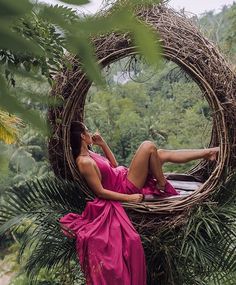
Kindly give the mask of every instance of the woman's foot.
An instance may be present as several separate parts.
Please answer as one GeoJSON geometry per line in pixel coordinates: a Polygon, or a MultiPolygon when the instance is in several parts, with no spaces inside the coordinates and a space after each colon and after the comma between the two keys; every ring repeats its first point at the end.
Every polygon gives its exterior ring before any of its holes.
{"type": "Polygon", "coordinates": [[[207,153],[205,158],[208,160],[212,161],[216,161],[217,159],[218,154],[220,149],[219,147],[213,147],[215,148],[211,148],[207,149],[207,153]]]}
{"type": "Polygon", "coordinates": [[[170,184],[168,180],[165,180],[164,185],[159,183],[156,183],[156,187],[160,192],[172,195],[177,195],[179,194],[174,187],[170,184]]]}
{"type": "Polygon", "coordinates": [[[167,181],[168,180],[163,180],[165,181],[158,182],[156,183],[156,187],[159,191],[164,193],[165,192],[165,188],[167,181]]]}

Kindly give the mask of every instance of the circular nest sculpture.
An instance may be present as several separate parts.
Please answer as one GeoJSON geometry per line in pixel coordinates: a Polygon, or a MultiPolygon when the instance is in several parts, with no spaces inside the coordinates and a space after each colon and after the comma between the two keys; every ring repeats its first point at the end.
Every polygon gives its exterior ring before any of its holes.
{"type": "MultiPolygon", "coordinates": [[[[155,5],[148,8],[141,7],[137,12],[138,17],[156,30],[161,43],[164,57],[180,66],[198,85],[202,91],[212,111],[212,120],[213,126],[210,146],[220,146],[220,155],[217,163],[202,161],[188,173],[204,181],[204,185],[186,198],[165,199],[155,202],[144,202],[136,204],[122,203],[125,209],[134,225],[140,234],[150,235],[160,230],[160,226],[172,227],[183,224],[188,216],[193,206],[207,199],[225,178],[225,170],[231,171],[236,165],[236,106],[235,102],[236,84],[236,77],[226,61],[215,46],[201,34],[195,25],[183,15],[163,5],[155,5]]],[[[87,93],[92,83],[85,75],[78,60],[75,56],[70,58],[73,69],[65,69],[57,76],[52,96],[64,96],[64,105],[57,108],[50,108],[49,113],[49,119],[53,132],[52,136],[49,141],[49,158],[55,174],[61,178],[80,181],[81,189],[89,199],[93,199],[94,195],[80,175],[73,158],[70,146],[70,124],[74,119],[84,120],[84,107],[87,93]]],[[[125,57],[137,54],[137,50],[133,44],[130,35],[114,32],[108,35],[103,35],[93,40],[98,60],[101,67],[105,67],[110,64],[125,57]]]]}

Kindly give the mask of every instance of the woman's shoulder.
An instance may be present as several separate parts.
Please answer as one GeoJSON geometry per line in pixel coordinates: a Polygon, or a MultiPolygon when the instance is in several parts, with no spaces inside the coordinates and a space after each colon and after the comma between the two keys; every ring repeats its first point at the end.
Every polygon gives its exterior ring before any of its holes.
{"type": "Polygon", "coordinates": [[[88,156],[84,157],[86,156],[80,156],[82,157],[78,157],[77,156],[76,163],[78,167],[80,172],[83,173],[91,170],[92,167],[94,167],[94,162],[92,158],[88,156]]]}
{"type": "Polygon", "coordinates": [[[87,165],[87,164],[91,164],[93,161],[93,159],[89,156],[79,156],[81,155],[77,156],[76,160],[76,164],[87,165]]]}

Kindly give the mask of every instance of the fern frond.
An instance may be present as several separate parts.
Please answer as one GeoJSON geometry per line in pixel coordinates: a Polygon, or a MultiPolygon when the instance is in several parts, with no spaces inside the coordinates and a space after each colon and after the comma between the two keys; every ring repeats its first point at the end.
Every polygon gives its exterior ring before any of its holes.
{"type": "Polygon", "coordinates": [[[8,230],[17,231],[22,224],[24,229],[21,233],[21,243],[18,260],[25,263],[23,269],[29,277],[30,282],[35,282],[41,270],[45,270],[52,271],[59,267],[67,270],[73,260],[76,260],[75,241],[67,238],[63,235],[58,219],[65,214],[71,212],[81,213],[84,209],[86,202],[85,194],[80,190],[80,184],[67,181],[63,181],[55,178],[46,178],[48,179],[34,180],[18,187],[13,187],[9,189],[4,193],[3,202],[0,208],[0,235],[8,230]],[[31,254],[28,259],[24,261],[24,252],[30,249],[31,254]]]}

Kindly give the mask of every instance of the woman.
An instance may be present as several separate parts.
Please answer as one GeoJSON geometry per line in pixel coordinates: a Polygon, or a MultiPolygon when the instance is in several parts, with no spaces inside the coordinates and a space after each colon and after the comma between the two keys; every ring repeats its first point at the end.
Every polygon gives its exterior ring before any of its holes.
{"type": "Polygon", "coordinates": [[[86,180],[90,187],[99,198],[127,202],[137,203],[142,201],[145,194],[153,194],[165,196],[168,195],[178,195],[178,193],[166,179],[162,170],[162,166],[165,162],[182,163],[197,159],[203,159],[215,160],[220,147],[196,150],[176,150],[178,151],[158,149],[152,141],[146,141],[141,144],[134,156],[129,167],[119,166],[111,150],[105,141],[99,133],[92,134],[82,122],[73,122],[71,128],[71,141],[73,154],[77,165],[80,172],[86,180]],[[100,146],[106,157],[105,158],[89,150],[91,144],[100,146]]]}
{"type": "Polygon", "coordinates": [[[177,191],[170,184],[163,175],[162,168],[163,163],[167,162],[182,163],[195,159],[205,158],[211,160],[215,159],[220,148],[212,148],[201,150],[187,150],[173,151],[157,149],[154,143],[147,141],[143,142],[136,152],[129,167],[119,166],[112,152],[106,142],[98,132],[92,135],[84,124],[78,121],[74,121],[71,125],[71,145],[74,158],[77,166],[80,172],[92,190],[98,197],[92,201],[88,202],[82,214],[70,213],[59,219],[66,237],[76,237],[76,248],[77,254],[82,270],[85,275],[87,285],[146,285],[146,262],[141,240],[139,235],[136,231],[129,219],[120,202],[138,203],[142,201],[145,194],[168,195],[178,195],[177,191]],[[100,146],[104,153],[105,157],[89,150],[91,144],[100,146]]]}

